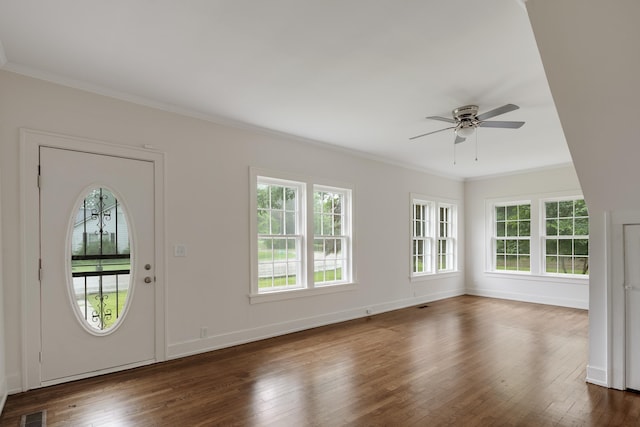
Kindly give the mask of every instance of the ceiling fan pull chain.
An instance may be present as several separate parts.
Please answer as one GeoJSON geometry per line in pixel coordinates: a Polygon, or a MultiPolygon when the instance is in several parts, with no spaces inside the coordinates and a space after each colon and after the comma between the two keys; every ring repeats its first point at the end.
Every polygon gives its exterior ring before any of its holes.
{"type": "Polygon", "coordinates": [[[478,130],[476,130],[475,135],[475,160],[477,163],[478,159],[478,130]]]}
{"type": "Polygon", "coordinates": [[[453,147],[453,164],[456,165],[456,145],[454,142],[453,147]]]}

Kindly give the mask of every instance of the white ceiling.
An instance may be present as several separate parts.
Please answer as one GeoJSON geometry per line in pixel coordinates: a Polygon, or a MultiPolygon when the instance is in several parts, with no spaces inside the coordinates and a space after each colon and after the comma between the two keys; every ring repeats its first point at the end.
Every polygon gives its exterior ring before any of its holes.
{"type": "Polygon", "coordinates": [[[570,157],[524,5],[516,0],[183,0],[0,0],[0,63],[5,69],[206,118],[219,122],[266,129],[364,152],[373,156],[451,176],[469,178],[570,163],[570,157]],[[441,132],[409,144],[409,137],[445,127],[448,123],[425,120],[430,115],[450,117],[452,108],[477,103],[481,113],[508,103],[518,104],[521,108],[494,119],[527,121],[521,129],[478,129],[479,161],[475,161],[475,139],[457,145],[457,164],[453,164],[453,131],[441,132]]]}

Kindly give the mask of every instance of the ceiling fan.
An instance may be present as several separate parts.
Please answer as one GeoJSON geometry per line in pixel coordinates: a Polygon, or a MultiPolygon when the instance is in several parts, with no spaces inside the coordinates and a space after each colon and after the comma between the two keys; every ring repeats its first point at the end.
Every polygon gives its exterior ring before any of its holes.
{"type": "Polygon", "coordinates": [[[436,133],[453,129],[456,136],[453,144],[457,144],[465,141],[467,137],[471,136],[477,127],[503,128],[516,129],[521,127],[526,122],[518,121],[485,121],[488,119],[520,108],[516,105],[512,104],[507,104],[479,115],[478,114],[479,107],[475,105],[468,105],[457,108],[452,111],[453,118],[448,118],[436,116],[425,117],[428,119],[442,121],[452,124],[453,126],[408,138],[412,140],[436,133]]]}

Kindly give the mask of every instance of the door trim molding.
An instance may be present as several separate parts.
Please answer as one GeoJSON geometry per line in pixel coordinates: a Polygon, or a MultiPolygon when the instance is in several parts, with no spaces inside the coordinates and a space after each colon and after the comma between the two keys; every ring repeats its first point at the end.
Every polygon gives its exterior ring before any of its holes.
{"type": "Polygon", "coordinates": [[[608,353],[609,387],[622,390],[626,389],[626,342],[627,338],[626,323],[626,293],[624,287],[625,283],[625,242],[624,230],[626,225],[640,225],[640,211],[616,211],[609,214],[609,230],[608,234],[609,253],[607,266],[609,270],[608,303],[608,341],[608,353]]]}
{"type": "MultiPolygon", "coordinates": [[[[65,135],[24,128],[20,128],[20,195],[21,291],[22,391],[49,385],[42,382],[40,372],[41,331],[39,279],[40,235],[38,175],[39,151],[41,146],[72,150],[101,155],[108,155],[152,162],[154,166],[154,175],[155,249],[156,268],[155,317],[155,362],[166,361],[167,350],[166,345],[166,267],[167,263],[165,247],[165,154],[161,152],[132,146],[121,145],[85,138],[65,135]]],[[[102,374],[107,372],[96,372],[92,375],[102,374]]]]}

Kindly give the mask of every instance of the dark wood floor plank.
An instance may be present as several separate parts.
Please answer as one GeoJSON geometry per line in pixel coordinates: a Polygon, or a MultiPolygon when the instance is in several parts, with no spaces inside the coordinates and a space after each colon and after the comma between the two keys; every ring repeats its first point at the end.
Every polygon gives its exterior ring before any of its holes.
{"type": "Polygon", "coordinates": [[[0,426],[19,426],[20,415],[46,409],[49,426],[227,426],[428,426],[451,425],[478,426],[640,426],[640,395],[585,384],[588,320],[586,311],[467,296],[430,303],[427,308],[410,308],[127,371],[9,396],[0,421],[0,426]]]}

